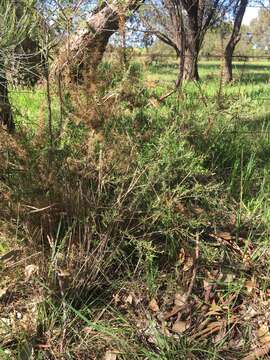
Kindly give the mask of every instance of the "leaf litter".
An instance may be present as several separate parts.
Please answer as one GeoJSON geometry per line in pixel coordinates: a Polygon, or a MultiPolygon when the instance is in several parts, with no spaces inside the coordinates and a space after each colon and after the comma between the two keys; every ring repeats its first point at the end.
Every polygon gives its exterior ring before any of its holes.
{"type": "MultiPolygon", "coordinates": [[[[163,286],[149,299],[147,289],[125,289],[112,296],[112,303],[114,307],[129,315],[130,321],[136,324],[137,331],[152,346],[158,346],[158,337],[162,335],[170,338],[186,336],[188,342],[201,341],[209,341],[215,344],[223,344],[224,350],[244,349],[247,353],[244,331],[247,321],[253,335],[253,339],[249,353],[242,359],[249,360],[266,355],[270,350],[270,316],[269,312],[270,304],[269,289],[262,290],[260,277],[257,272],[251,272],[252,266],[252,253],[254,249],[241,238],[237,238],[228,231],[209,232],[209,239],[215,239],[220,247],[224,247],[236,255],[238,262],[243,264],[241,272],[236,268],[225,269],[222,264],[216,264],[211,269],[199,261],[199,234],[195,239],[195,248],[191,251],[185,247],[180,248],[177,263],[178,270],[186,282],[180,285],[177,281],[168,294],[169,287],[163,286]]],[[[35,277],[40,276],[40,270],[38,265],[31,263],[24,267],[24,278],[14,287],[12,283],[3,282],[0,290],[0,306],[5,309],[0,318],[0,337],[3,342],[10,342],[15,333],[22,330],[28,334],[35,334],[37,330],[37,306],[43,299],[30,291],[27,297],[12,302],[10,308],[7,300],[10,293],[20,286],[33,288],[35,277]]],[[[22,263],[18,257],[19,252],[11,252],[0,259],[7,265],[14,264],[22,267],[22,263]]],[[[118,360],[119,350],[106,350],[103,360],[118,360]]],[[[86,325],[81,331],[87,336],[98,336],[97,331],[86,325]]]]}

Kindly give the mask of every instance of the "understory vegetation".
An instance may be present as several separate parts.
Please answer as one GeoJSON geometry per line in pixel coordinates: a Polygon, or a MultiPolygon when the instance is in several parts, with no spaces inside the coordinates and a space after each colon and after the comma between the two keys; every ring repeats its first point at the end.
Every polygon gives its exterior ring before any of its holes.
{"type": "Polygon", "coordinates": [[[124,68],[108,62],[102,63],[99,70],[98,88],[90,91],[82,86],[64,90],[59,101],[57,86],[51,88],[52,125],[48,126],[48,107],[44,87],[40,85],[32,91],[27,88],[9,89],[17,131],[12,135],[0,130],[0,359],[83,359],[129,360],[142,359],[242,359],[249,353],[247,360],[261,357],[254,349],[270,342],[269,320],[270,290],[269,286],[270,212],[269,204],[270,186],[270,110],[269,63],[235,63],[235,82],[226,84],[219,80],[220,66],[214,62],[201,62],[200,67],[201,82],[184,83],[183,87],[161,102],[160,97],[170,90],[177,73],[176,66],[159,63],[145,67],[142,62],[134,61],[124,68]]]}

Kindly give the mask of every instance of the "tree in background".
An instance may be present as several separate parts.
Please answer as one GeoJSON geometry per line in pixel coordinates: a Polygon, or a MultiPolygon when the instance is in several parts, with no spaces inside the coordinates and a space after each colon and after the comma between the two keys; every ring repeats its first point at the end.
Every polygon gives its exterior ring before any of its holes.
{"type": "Polygon", "coordinates": [[[199,80],[198,65],[198,61],[199,55],[206,32],[224,17],[225,13],[230,9],[233,3],[233,0],[226,1],[224,0],[210,0],[206,1],[194,0],[191,1],[187,0],[180,0],[183,8],[185,10],[187,19],[186,22],[186,54],[184,78],[190,80],[199,80]]]}
{"type": "Polygon", "coordinates": [[[182,81],[184,72],[185,50],[185,41],[184,18],[181,2],[177,0],[165,0],[161,3],[155,0],[148,3],[141,13],[141,18],[144,25],[149,32],[157,37],[160,41],[169,46],[175,51],[176,55],[179,59],[179,74],[176,83],[176,87],[179,87],[182,81]]]}
{"type": "MultiPolygon", "coordinates": [[[[221,56],[224,52],[224,43],[222,47],[222,43],[229,41],[229,38],[233,29],[233,24],[229,23],[222,23],[210,31],[206,35],[203,44],[202,49],[200,54],[203,56],[208,57],[212,55],[217,56],[221,56]],[[221,31],[223,35],[226,31],[225,37],[221,42],[221,31]],[[224,31],[224,24],[226,29],[224,31]]],[[[241,31],[242,35],[240,39],[235,48],[234,55],[243,56],[250,56],[254,55],[254,51],[249,26],[242,24],[241,31]]]]}
{"type": "Polygon", "coordinates": [[[270,51],[270,11],[266,8],[262,8],[259,12],[258,17],[253,20],[252,21],[250,25],[250,31],[252,35],[252,39],[255,47],[259,50],[263,51],[268,52],[270,51]]]}
{"type": "Polygon", "coordinates": [[[141,19],[148,32],[153,34],[161,41],[172,48],[173,48],[177,56],[179,57],[181,52],[181,23],[183,14],[181,4],[179,1],[171,0],[165,0],[161,3],[158,1],[153,0],[146,4],[146,5],[141,12],[141,19]]]}
{"type": "Polygon", "coordinates": [[[152,0],[151,6],[154,17],[146,22],[152,32],[154,32],[159,39],[168,45],[175,49],[176,53],[180,56],[180,69],[183,68],[182,74],[182,78],[189,80],[199,80],[198,65],[198,59],[205,35],[207,31],[217,24],[224,16],[224,15],[231,7],[233,0],[208,0],[204,1],[196,0],[168,0],[161,2],[152,0]]]}
{"type": "Polygon", "coordinates": [[[233,19],[233,28],[228,42],[225,48],[224,57],[225,60],[224,65],[224,73],[225,81],[230,83],[233,79],[232,63],[233,55],[236,46],[240,40],[241,38],[241,32],[240,34],[242,22],[248,3],[248,0],[237,0],[233,5],[233,13],[232,11],[233,19]]]}

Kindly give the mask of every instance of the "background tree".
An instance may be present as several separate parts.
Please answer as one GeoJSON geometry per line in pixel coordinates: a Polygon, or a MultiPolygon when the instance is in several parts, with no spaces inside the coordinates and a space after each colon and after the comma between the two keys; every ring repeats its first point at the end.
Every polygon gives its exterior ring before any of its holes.
{"type": "Polygon", "coordinates": [[[233,29],[230,36],[229,40],[225,48],[224,56],[225,60],[224,65],[224,75],[226,82],[231,82],[233,79],[232,63],[233,55],[236,46],[240,40],[241,38],[241,34],[240,32],[243,18],[248,4],[248,0],[237,0],[233,6],[233,29]]]}
{"type": "Polygon", "coordinates": [[[202,47],[204,38],[207,31],[219,22],[223,17],[225,13],[230,7],[233,1],[217,0],[209,0],[203,1],[195,0],[191,1],[185,0],[166,0],[161,3],[158,1],[150,3],[152,9],[149,16],[149,9],[144,17],[146,25],[160,40],[175,49],[178,56],[180,56],[180,69],[180,76],[188,80],[199,80],[198,65],[199,54],[202,47]]]}
{"type": "Polygon", "coordinates": [[[250,31],[252,35],[252,40],[254,44],[255,47],[259,50],[268,52],[270,48],[270,12],[267,8],[262,8],[259,12],[258,17],[253,20],[252,21],[250,25],[250,31]]]}
{"type": "MultiPolygon", "coordinates": [[[[202,48],[200,54],[203,56],[208,57],[212,55],[219,56],[224,53],[224,45],[222,48],[221,33],[224,28],[223,23],[206,33],[204,40],[202,48]]],[[[236,46],[234,51],[234,55],[244,56],[250,56],[254,55],[253,45],[249,26],[242,24],[241,29],[242,36],[236,46]]],[[[228,41],[233,28],[232,23],[227,23],[226,29],[225,40],[225,44],[227,40],[228,41]]]]}
{"type": "Polygon", "coordinates": [[[185,42],[184,19],[183,9],[181,3],[177,0],[164,0],[162,3],[155,1],[148,3],[146,8],[142,11],[141,18],[148,31],[156,36],[160,41],[169,46],[175,51],[176,55],[179,59],[179,74],[176,83],[176,87],[180,86],[183,76],[185,56],[185,42]]]}
{"type": "Polygon", "coordinates": [[[199,55],[206,32],[220,20],[232,5],[233,1],[215,0],[208,0],[204,1],[196,0],[188,1],[190,0],[180,0],[183,8],[185,10],[187,19],[185,32],[186,42],[186,55],[184,77],[189,80],[199,80],[198,65],[198,61],[199,55]]]}
{"type": "Polygon", "coordinates": [[[153,34],[161,41],[167,45],[173,48],[177,56],[180,56],[181,50],[181,30],[182,10],[181,5],[178,1],[170,0],[165,0],[162,2],[156,1],[152,1],[146,4],[146,5],[141,12],[141,18],[143,23],[145,27],[149,32],[153,34]]]}

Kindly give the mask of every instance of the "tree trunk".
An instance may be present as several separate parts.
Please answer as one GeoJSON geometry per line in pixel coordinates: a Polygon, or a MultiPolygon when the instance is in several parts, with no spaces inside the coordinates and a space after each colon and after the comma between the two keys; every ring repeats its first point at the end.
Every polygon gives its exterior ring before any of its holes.
{"type": "Polygon", "coordinates": [[[104,3],[93,12],[87,19],[87,29],[82,30],[76,35],[69,39],[61,51],[57,62],[55,65],[56,72],[63,72],[73,82],[79,82],[87,80],[92,80],[95,75],[97,68],[101,61],[105,52],[108,43],[110,38],[119,28],[119,20],[124,11],[129,12],[138,8],[141,4],[143,0],[133,0],[128,2],[128,5],[123,9],[114,4],[108,5],[104,3]]]}
{"type": "Polygon", "coordinates": [[[4,68],[4,64],[0,63],[0,124],[5,126],[8,130],[9,132],[13,132],[15,129],[12,112],[11,106],[9,101],[8,92],[8,88],[6,76],[4,68]]]}
{"type": "Polygon", "coordinates": [[[233,56],[233,49],[230,47],[226,47],[224,59],[224,74],[225,82],[229,83],[230,82],[233,80],[232,60],[233,56]]]}
{"type": "Polygon", "coordinates": [[[198,62],[199,53],[201,46],[201,37],[203,36],[199,28],[198,21],[198,5],[195,1],[193,4],[185,8],[188,14],[187,28],[186,33],[186,45],[185,64],[184,79],[191,81],[199,81],[198,62]]]}
{"type": "Polygon", "coordinates": [[[192,51],[189,47],[186,51],[185,57],[184,74],[184,79],[190,81],[199,81],[198,62],[198,52],[196,52],[194,48],[192,51]]]}
{"type": "Polygon", "coordinates": [[[224,56],[225,60],[224,65],[224,74],[225,80],[226,82],[230,82],[233,80],[232,61],[234,51],[237,44],[240,40],[241,36],[240,32],[243,18],[248,4],[248,0],[240,0],[238,8],[235,16],[233,30],[231,34],[230,38],[226,46],[224,56]]]}

